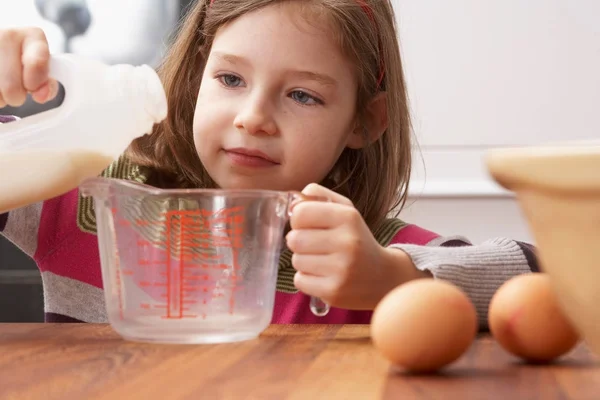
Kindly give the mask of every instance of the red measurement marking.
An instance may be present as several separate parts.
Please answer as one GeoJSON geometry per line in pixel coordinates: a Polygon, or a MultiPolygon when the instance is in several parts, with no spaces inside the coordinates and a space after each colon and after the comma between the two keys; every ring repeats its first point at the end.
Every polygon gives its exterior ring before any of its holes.
{"type": "Polygon", "coordinates": [[[185,318],[198,318],[198,315],[194,314],[185,314],[180,317],[173,317],[165,316],[161,316],[162,319],[177,319],[177,320],[185,318]]]}
{"type": "Polygon", "coordinates": [[[191,280],[193,281],[202,280],[206,281],[210,278],[207,276],[187,276],[186,275],[185,280],[191,280]]]}
{"type": "Polygon", "coordinates": [[[177,215],[181,217],[187,217],[191,216],[196,217],[212,217],[231,214],[234,214],[245,211],[243,206],[235,206],[237,207],[226,208],[215,211],[205,209],[193,210],[180,210],[176,211],[177,215]]]}
{"type": "MultiPolygon", "coordinates": [[[[211,267],[211,264],[201,263],[196,263],[189,265],[191,264],[186,265],[187,270],[188,270],[207,269],[211,267]]],[[[195,262],[195,260],[192,260],[192,262],[195,262]]]]}
{"type": "Polygon", "coordinates": [[[134,272],[133,270],[122,270],[122,274],[125,276],[133,276],[134,272]]]}
{"type": "MultiPolygon", "coordinates": [[[[193,286],[186,285],[182,288],[194,287],[192,288],[214,288],[217,283],[223,284],[223,280],[207,280],[199,279],[195,280],[186,278],[184,282],[188,282],[189,283],[194,282],[193,286]]],[[[243,281],[243,278],[237,276],[227,277],[226,281],[229,284],[224,286],[224,288],[230,289],[237,288],[236,283],[243,281]]]]}
{"type": "Polygon", "coordinates": [[[167,223],[166,230],[166,247],[168,252],[167,255],[167,285],[166,283],[167,291],[167,306],[166,304],[167,312],[167,317],[171,317],[170,309],[171,301],[171,274],[172,270],[171,265],[171,248],[170,244],[171,238],[171,225],[169,219],[165,222],[167,223]]]}
{"type": "Polygon", "coordinates": [[[117,293],[120,318],[121,320],[124,319],[123,300],[122,287],[121,280],[121,276],[120,257],[117,244],[115,239],[114,247],[115,249],[115,256],[116,278],[117,293]]]}
{"type": "Polygon", "coordinates": [[[147,303],[142,303],[144,304],[140,304],[140,307],[143,309],[149,310],[151,307],[151,305],[147,303]]]}
{"type": "Polygon", "coordinates": [[[141,259],[138,261],[138,265],[141,266],[148,266],[161,265],[165,263],[164,261],[158,260],[149,260],[141,259]]]}
{"type": "Polygon", "coordinates": [[[176,216],[178,221],[185,221],[188,226],[190,221],[196,224],[196,226],[200,226],[205,227],[214,224],[227,222],[230,223],[243,223],[244,219],[244,215],[235,215],[244,212],[244,207],[240,206],[227,209],[222,209],[217,211],[203,210],[187,210],[169,211],[163,215],[167,217],[176,216]]]}
{"type": "MultiPolygon", "coordinates": [[[[217,260],[224,257],[221,255],[215,255],[208,253],[195,253],[190,250],[182,250],[182,254],[179,255],[185,262],[192,263],[202,263],[202,261],[217,260]]],[[[197,245],[194,243],[190,244],[189,243],[190,247],[194,247],[197,245]]],[[[185,243],[181,244],[185,246],[185,243]]]]}
{"type": "Polygon", "coordinates": [[[238,235],[243,234],[243,228],[211,228],[211,233],[203,231],[196,231],[188,233],[186,237],[197,239],[206,239],[221,238],[224,240],[228,239],[228,235],[238,235]],[[215,235],[218,233],[219,235],[215,235]]]}
{"type": "MultiPolygon", "coordinates": [[[[140,227],[163,226],[164,240],[152,241],[139,239],[137,246],[153,246],[160,245],[166,252],[163,260],[146,259],[138,262],[141,267],[163,265],[166,270],[157,273],[165,280],[161,282],[142,281],[140,287],[161,287],[167,290],[160,296],[167,303],[153,306],[158,309],[167,309],[163,318],[176,319],[198,317],[184,312],[189,310],[185,305],[197,304],[200,300],[193,300],[195,293],[208,293],[214,289],[215,282],[207,275],[197,276],[189,272],[198,269],[232,270],[232,275],[228,281],[231,287],[226,290],[233,292],[238,281],[238,249],[243,248],[244,215],[238,215],[244,211],[244,207],[234,207],[215,211],[206,210],[172,211],[166,212],[161,219],[154,221],[139,219],[134,222],[140,227]],[[233,266],[222,262],[224,254],[218,255],[208,251],[198,251],[198,249],[219,248],[233,249],[233,266]],[[189,282],[195,283],[192,287],[189,282]],[[197,285],[201,282],[205,285],[197,285]]],[[[231,311],[234,304],[234,295],[229,300],[231,311]]],[[[142,308],[150,307],[148,303],[143,303],[142,308]]],[[[212,297],[224,297],[224,294],[217,294],[212,297]]],[[[207,304],[207,300],[202,300],[202,304],[207,304]]]]}

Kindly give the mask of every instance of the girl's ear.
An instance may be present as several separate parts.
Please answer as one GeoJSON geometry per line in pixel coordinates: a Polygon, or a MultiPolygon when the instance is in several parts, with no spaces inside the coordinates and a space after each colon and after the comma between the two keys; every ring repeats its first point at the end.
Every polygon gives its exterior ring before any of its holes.
{"type": "Polygon", "coordinates": [[[369,144],[377,141],[386,130],[388,126],[387,101],[387,92],[379,92],[368,104],[366,109],[364,125],[358,125],[348,138],[347,147],[354,149],[359,149],[365,147],[369,144]]]}

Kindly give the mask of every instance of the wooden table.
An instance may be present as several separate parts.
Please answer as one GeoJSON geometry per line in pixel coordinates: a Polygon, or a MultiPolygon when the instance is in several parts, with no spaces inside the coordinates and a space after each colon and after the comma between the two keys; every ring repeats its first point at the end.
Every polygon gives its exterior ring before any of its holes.
{"type": "Polygon", "coordinates": [[[370,342],[368,325],[274,325],[267,329],[259,339],[242,343],[211,345],[162,345],[128,342],[123,340],[107,325],[83,324],[0,324],[0,398],[29,399],[243,399],[506,399],[600,399],[600,365],[583,344],[553,366],[526,366],[506,353],[489,337],[480,337],[462,358],[438,375],[409,375],[393,369],[375,350],[370,342]]]}

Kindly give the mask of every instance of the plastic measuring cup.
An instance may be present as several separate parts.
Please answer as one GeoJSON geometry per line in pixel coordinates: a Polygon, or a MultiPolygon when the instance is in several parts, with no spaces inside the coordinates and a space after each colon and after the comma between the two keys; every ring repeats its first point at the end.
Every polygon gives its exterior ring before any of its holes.
{"type": "MultiPolygon", "coordinates": [[[[80,185],[83,196],[92,196],[94,200],[102,275],[108,318],[113,329],[126,339],[170,343],[210,343],[239,341],[255,338],[269,325],[272,318],[279,259],[284,231],[292,202],[306,200],[300,193],[256,190],[171,189],[165,190],[118,179],[92,178],[80,185]]],[[[310,307],[316,315],[325,315],[330,307],[314,297],[310,307]]]]}

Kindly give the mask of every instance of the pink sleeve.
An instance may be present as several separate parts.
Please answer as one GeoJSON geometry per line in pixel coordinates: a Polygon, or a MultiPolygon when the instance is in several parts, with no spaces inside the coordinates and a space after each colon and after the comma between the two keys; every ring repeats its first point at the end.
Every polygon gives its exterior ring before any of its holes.
{"type": "Polygon", "coordinates": [[[397,244],[406,244],[425,245],[437,238],[441,236],[433,232],[412,224],[409,224],[400,230],[391,240],[390,245],[397,244]]]}

